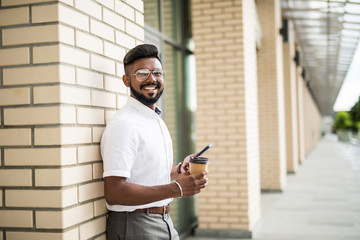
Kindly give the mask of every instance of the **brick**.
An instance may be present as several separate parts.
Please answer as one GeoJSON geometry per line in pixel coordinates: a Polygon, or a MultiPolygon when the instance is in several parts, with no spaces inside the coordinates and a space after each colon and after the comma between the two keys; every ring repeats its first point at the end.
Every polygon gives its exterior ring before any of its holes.
{"type": "Polygon", "coordinates": [[[45,86],[43,87],[35,87],[34,90],[34,102],[35,104],[44,103],[57,103],[61,102],[60,95],[60,90],[61,86],[45,86]]]}
{"type": "Polygon", "coordinates": [[[32,23],[44,23],[58,21],[59,17],[58,11],[58,4],[53,4],[49,5],[34,6],[31,8],[32,14],[32,23]]]}
{"type": "Polygon", "coordinates": [[[28,228],[33,227],[33,218],[32,211],[24,210],[0,210],[0,226],[4,227],[23,228],[28,228]]]}
{"type": "Polygon", "coordinates": [[[40,63],[50,63],[59,62],[60,58],[59,45],[49,45],[45,46],[35,47],[33,49],[33,63],[37,64],[40,63]]]}
{"type": "Polygon", "coordinates": [[[60,45],[60,50],[59,48],[60,54],[60,61],[66,63],[71,64],[82,67],[88,68],[90,65],[89,61],[90,57],[89,58],[89,53],[86,52],[75,48],[63,45],[60,45]]]}
{"type": "Polygon", "coordinates": [[[6,234],[6,236],[8,240],[27,239],[46,240],[50,239],[55,240],[62,240],[63,238],[63,234],[62,233],[44,232],[18,232],[8,231],[6,234]]]}
{"type": "Polygon", "coordinates": [[[12,149],[5,149],[4,156],[4,162],[6,166],[64,166],[69,165],[76,164],[76,147],[63,147],[61,148],[34,148],[12,149]]]}
{"type": "Polygon", "coordinates": [[[48,239],[54,240],[58,240],[69,239],[76,240],[80,239],[78,237],[79,233],[77,228],[76,228],[69,231],[63,232],[53,233],[55,232],[22,232],[24,231],[19,232],[11,231],[7,231],[6,236],[8,240],[28,239],[45,240],[50,240],[48,239]]]}
{"type": "Polygon", "coordinates": [[[54,229],[62,229],[67,228],[85,221],[91,219],[93,216],[93,206],[92,202],[87,204],[68,209],[61,211],[63,212],[43,211],[36,211],[36,218],[37,228],[54,229]]]}
{"type": "Polygon", "coordinates": [[[75,68],[73,66],[61,65],[59,67],[59,75],[60,79],[59,81],[63,83],[75,84],[75,68]]]}
{"type": "Polygon", "coordinates": [[[94,215],[97,216],[104,214],[107,212],[106,206],[106,202],[105,199],[101,199],[101,200],[94,201],[94,215]]]}
{"type": "Polygon", "coordinates": [[[102,134],[104,130],[104,128],[102,127],[93,127],[92,130],[92,137],[93,135],[92,142],[95,143],[99,143],[101,139],[102,134]]]}
{"type": "Polygon", "coordinates": [[[81,107],[77,108],[77,122],[80,124],[103,124],[105,123],[104,118],[104,110],[100,109],[86,108],[79,108],[81,107]]]}
{"type": "Polygon", "coordinates": [[[36,3],[40,3],[51,2],[51,0],[19,0],[15,1],[11,0],[2,0],[1,6],[13,6],[29,4],[36,3]]]}
{"type": "Polygon", "coordinates": [[[35,137],[35,145],[59,145],[74,144],[91,143],[91,129],[87,127],[61,127],[59,128],[35,128],[34,139],[35,137]]]}
{"type": "Polygon", "coordinates": [[[125,25],[126,29],[126,33],[127,33],[132,36],[139,40],[144,41],[144,29],[143,27],[133,23],[133,22],[126,20],[125,25]]]}
{"type": "Polygon", "coordinates": [[[80,240],[85,240],[95,236],[101,233],[104,233],[105,231],[106,221],[106,217],[102,217],[91,221],[80,226],[80,240]]]}
{"type": "Polygon", "coordinates": [[[19,108],[12,108],[4,109],[4,125],[29,125],[50,124],[67,124],[76,123],[76,117],[75,108],[69,107],[61,107],[56,106],[52,107],[41,107],[19,108]]]}
{"type": "Polygon", "coordinates": [[[60,0],[58,1],[73,7],[74,5],[73,0],[60,0]]]}
{"type": "Polygon", "coordinates": [[[55,186],[57,187],[66,186],[88,181],[92,179],[92,169],[91,165],[85,165],[83,166],[69,167],[58,169],[35,169],[35,185],[39,187],[42,186],[55,186]]]}
{"type": "Polygon", "coordinates": [[[67,207],[73,205],[77,203],[77,187],[67,189],[63,190],[5,190],[5,194],[6,198],[5,199],[7,207],[30,207],[53,208],[62,208],[67,207]]]}
{"type": "Polygon", "coordinates": [[[27,7],[23,7],[19,8],[9,9],[0,10],[0,26],[7,26],[21,24],[25,24],[29,23],[29,8],[27,7]]]}
{"type": "Polygon", "coordinates": [[[43,26],[39,26],[25,27],[9,29],[3,29],[3,45],[6,46],[11,45],[26,44],[39,43],[54,42],[58,41],[58,25],[45,25],[43,26]]]}
{"type": "Polygon", "coordinates": [[[64,43],[71,45],[74,45],[75,37],[74,29],[71,28],[60,24],[61,25],[58,25],[59,42],[64,43]]]}
{"type": "Polygon", "coordinates": [[[28,88],[10,88],[6,89],[0,89],[0,106],[3,105],[15,105],[30,104],[30,89],[28,88]]]}
{"type": "Polygon", "coordinates": [[[115,1],[115,11],[126,18],[132,21],[136,20],[135,19],[135,12],[133,8],[121,1],[115,1]]]}
{"type": "Polygon", "coordinates": [[[76,70],[76,74],[77,84],[90,87],[103,89],[103,75],[93,71],[91,71],[84,69],[79,68],[76,70]]]}
{"type": "Polygon", "coordinates": [[[108,123],[111,119],[116,113],[118,111],[114,110],[106,110],[105,115],[105,120],[107,125],[108,123]]]}
{"type": "Polygon", "coordinates": [[[104,42],[104,55],[118,61],[122,61],[126,53],[124,48],[120,47],[119,46],[108,42],[104,42]]]}
{"type": "Polygon", "coordinates": [[[115,108],[116,106],[116,95],[113,93],[102,92],[93,90],[91,94],[92,94],[92,104],[93,106],[97,106],[111,108],[115,108]]]}
{"type": "Polygon", "coordinates": [[[93,165],[93,179],[102,179],[103,177],[103,164],[101,163],[96,163],[94,164],[93,165]]]}
{"type": "Polygon", "coordinates": [[[117,62],[116,63],[116,75],[121,78],[122,78],[122,77],[125,73],[123,64],[121,64],[117,62]]]}
{"type": "Polygon", "coordinates": [[[110,91],[118,93],[127,94],[127,88],[124,84],[121,78],[115,77],[105,76],[105,89],[110,91]]]}
{"type": "Polygon", "coordinates": [[[0,129],[0,146],[14,146],[19,145],[17,146],[27,145],[31,145],[31,130],[29,129],[23,129],[17,128],[19,129],[15,129],[11,128],[13,129],[0,129]]]}
{"type": "Polygon", "coordinates": [[[69,86],[47,86],[43,87],[34,87],[34,103],[65,103],[85,105],[90,105],[90,90],[86,89],[77,88],[69,86]]]}
{"type": "MultiPolygon", "coordinates": [[[[0,191],[0,207],[4,206],[3,205],[3,191],[0,191]]],[[[0,153],[0,155],[1,155],[1,154],[0,153]]],[[[0,234],[1,234],[1,233],[0,232],[0,234]]]]}
{"type": "MultiPolygon", "coordinates": [[[[104,6],[106,6],[106,7],[111,9],[114,10],[114,0],[96,0],[96,1],[104,6]]],[[[104,7],[103,9],[105,9],[104,7]]]]}
{"type": "Polygon", "coordinates": [[[93,240],[106,240],[106,235],[104,234],[102,235],[101,235],[98,237],[93,240]]]}
{"type": "Polygon", "coordinates": [[[30,84],[34,84],[49,83],[59,82],[59,65],[48,65],[46,66],[37,66],[17,68],[11,68],[3,70],[3,78],[4,85],[30,84]]]}
{"type": "Polygon", "coordinates": [[[79,202],[83,202],[91,199],[98,198],[104,196],[104,183],[102,182],[94,182],[96,183],[91,183],[79,186],[79,202]]]}
{"type": "Polygon", "coordinates": [[[105,8],[103,10],[103,21],[108,24],[116,28],[116,29],[124,31],[125,29],[125,21],[123,17],[116,13],[105,8]]]}
{"type": "Polygon", "coordinates": [[[59,6],[59,18],[60,22],[62,22],[74,27],[85,31],[89,31],[89,17],[84,14],[79,12],[75,10],[71,7],[60,5],[59,6]]]}
{"type": "Polygon", "coordinates": [[[101,54],[103,53],[103,41],[99,38],[93,35],[79,31],[78,29],[76,32],[76,46],[83,48],[87,50],[101,54]]]}
{"type": "Polygon", "coordinates": [[[116,39],[116,43],[120,45],[126,47],[124,48],[130,49],[136,46],[135,38],[131,37],[131,36],[119,31],[116,31],[115,35],[116,39]]]}
{"type": "Polygon", "coordinates": [[[117,109],[119,109],[125,105],[128,97],[123,95],[117,95],[117,109]]]}
{"type": "Polygon", "coordinates": [[[102,72],[114,75],[115,73],[115,61],[109,59],[104,57],[92,54],[91,55],[91,69],[93,69],[102,72]]]}
{"type": "Polygon", "coordinates": [[[137,11],[135,13],[135,21],[138,25],[143,26],[144,26],[144,17],[143,13],[141,13],[137,11]]]}
{"type": "Polygon", "coordinates": [[[80,10],[89,15],[98,19],[101,19],[102,17],[102,9],[100,5],[95,2],[91,1],[75,0],[75,7],[80,10]]]}
{"type": "Polygon", "coordinates": [[[85,163],[90,162],[97,161],[101,160],[100,147],[97,145],[94,145],[90,146],[79,146],[78,149],[78,163],[85,163]]]}
{"type": "Polygon", "coordinates": [[[0,169],[0,181],[2,186],[31,186],[32,184],[32,177],[31,170],[29,169],[0,169]]]}
{"type": "Polygon", "coordinates": [[[18,65],[25,64],[29,64],[30,62],[29,49],[30,48],[24,47],[20,48],[14,48],[4,49],[0,49],[0,66],[18,65]]]}
{"type": "Polygon", "coordinates": [[[87,89],[77,88],[66,86],[61,86],[60,91],[60,99],[62,103],[70,103],[77,104],[90,105],[90,90],[87,89]]]}
{"type": "Polygon", "coordinates": [[[112,42],[114,42],[115,37],[114,36],[114,29],[106,24],[103,23],[93,19],[90,19],[90,32],[100,37],[108,40],[112,42]]]}
{"type": "Polygon", "coordinates": [[[125,2],[137,10],[143,13],[144,9],[144,4],[142,0],[125,0],[125,2]]]}

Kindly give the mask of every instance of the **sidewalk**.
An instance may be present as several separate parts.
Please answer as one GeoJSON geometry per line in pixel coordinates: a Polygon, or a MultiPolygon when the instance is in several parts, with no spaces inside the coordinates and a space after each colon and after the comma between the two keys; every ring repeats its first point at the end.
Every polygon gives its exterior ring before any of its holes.
{"type": "MultiPolygon", "coordinates": [[[[261,196],[262,217],[257,226],[253,239],[256,240],[360,240],[360,146],[342,143],[338,142],[335,135],[326,135],[318,144],[299,168],[296,174],[288,175],[288,182],[286,187],[282,193],[263,193],[261,196]]],[[[185,240],[212,240],[207,238],[190,237],[185,240]]]]}

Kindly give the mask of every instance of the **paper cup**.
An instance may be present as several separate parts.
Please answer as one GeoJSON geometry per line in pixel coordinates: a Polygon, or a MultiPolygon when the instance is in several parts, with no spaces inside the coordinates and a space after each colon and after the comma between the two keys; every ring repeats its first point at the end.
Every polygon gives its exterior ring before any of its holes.
{"type": "Polygon", "coordinates": [[[208,166],[209,162],[208,158],[204,157],[190,157],[189,164],[189,168],[190,174],[195,174],[203,172],[208,170],[208,166]]]}

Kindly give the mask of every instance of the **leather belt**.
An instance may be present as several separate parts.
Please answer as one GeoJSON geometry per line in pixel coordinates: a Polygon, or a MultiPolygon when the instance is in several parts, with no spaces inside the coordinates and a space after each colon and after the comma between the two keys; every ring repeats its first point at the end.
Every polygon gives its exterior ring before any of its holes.
{"type": "Polygon", "coordinates": [[[143,209],[137,209],[133,212],[139,212],[156,214],[164,214],[162,215],[170,213],[170,206],[163,206],[161,207],[154,207],[143,209]]]}

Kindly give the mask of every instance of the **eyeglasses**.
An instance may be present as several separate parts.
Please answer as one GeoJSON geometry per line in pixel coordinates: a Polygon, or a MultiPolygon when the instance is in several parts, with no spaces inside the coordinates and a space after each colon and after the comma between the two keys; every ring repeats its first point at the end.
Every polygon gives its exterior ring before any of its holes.
{"type": "Polygon", "coordinates": [[[159,69],[150,70],[148,69],[139,69],[134,73],[136,74],[126,74],[129,75],[135,75],[137,80],[141,82],[147,80],[150,75],[151,72],[153,76],[157,81],[161,81],[165,79],[164,78],[165,72],[159,69]]]}

